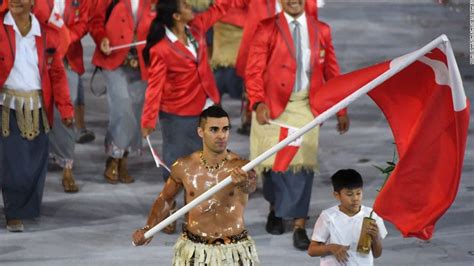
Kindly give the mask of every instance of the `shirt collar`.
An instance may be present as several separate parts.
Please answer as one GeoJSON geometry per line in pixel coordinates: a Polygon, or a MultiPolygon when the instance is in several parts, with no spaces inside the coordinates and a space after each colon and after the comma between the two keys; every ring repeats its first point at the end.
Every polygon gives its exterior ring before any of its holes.
{"type": "MultiPolygon", "coordinates": [[[[41,31],[39,23],[34,15],[30,13],[31,20],[32,22],[32,26],[29,33],[28,32],[27,36],[35,35],[33,36],[41,36],[41,31]]],[[[4,24],[7,25],[13,26],[15,32],[16,32],[21,35],[21,34],[10,12],[11,11],[8,11],[4,19],[4,24]]]]}
{"type": "MultiPolygon", "coordinates": [[[[173,43],[177,41],[178,41],[178,39],[176,35],[167,27],[165,25],[165,33],[169,40],[173,43]]],[[[188,31],[190,29],[189,26],[185,26],[188,31]]]]}
{"type": "MultiPolygon", "coordinates": [[[[300,26],[304,27],[307,23],[305,13],[304,11],[296,20],[300,25],[300,26]]],[[[296,19],[294,18],[285,12],[283,12],[284,15],[287,21],[288,25],[292,26],[291,25],[291,23],[296,19]]]]}
{"type": "Polygon", "coordinates": [[[165,25],[165,31],[166,35],[171,42],[173,43],[177,41],[178,41],[178,39],[174,33],[167,27],[165,25]]]}

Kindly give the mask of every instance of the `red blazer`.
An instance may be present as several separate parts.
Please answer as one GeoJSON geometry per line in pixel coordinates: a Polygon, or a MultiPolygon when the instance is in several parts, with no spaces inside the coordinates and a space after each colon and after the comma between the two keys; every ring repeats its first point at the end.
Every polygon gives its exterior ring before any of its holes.
{"type": "MultiPolygon", "coordinates": [[[[150,0],[140,0],[137,16],[137,26],[133,18],[131,4],[129,0],[121,0],[114,8],[106,24],[105,23],[105,14],[108,7],[112,0],[97,1],[96,11],[90,21],[90,32],[96,44],[96,48],[92,60],[93,64],[108,70],[113,70],[118,68],[123,63],[129,52],[130,48],[126,48],[113,51],[109,56],[104,55],[99,49],[102,39],[106,37],[110,40],[110,47],[119,45],[128,44],[133,42],[146,40],[150,25],[156,14],[155,9],[151,7],[154,1],[150,0]],[[133,39],[136,32],[136,40],[133,39]]],[[[147,73],[142,54],[145,45],[139,45],[137,49],[141,72],[141,76],[143,80],[147,80],[147,73]]]]}
{"type": "MultiPolygon", "coordinates": [[[[89,10],[88,0],[65,0],[65,4],[66,4],[63,18],[64,22],[68,29],[71,43],[69,46],[65,57],[72,70],[81,75],[85,72],[83,57],[83,48],[80,40],[88,33],[88,8],[89,10]]],[[[54,0],[45,0],[41,1],[37,1],[34,8],[34,12],[38,19],[47,24],[54,5],[54,0]]]]}
{"type": "MultiPolygon", "coordinates": [[[[42,36],[36,38],[36,44],[38,55],[38,65],[40,73],[43,98],[43,105],[46,111],[50,125],[53,125],[53,103],[57,107],[62,118],[73,118],[74,114],[74,109],[70,99],[67,79],[64,66],[61,58],[57,50],[59,37],[57,31],[40,22],[42,32],[42,36]]],[[[2,25],[0,28],[0,92],[9,75],[14,63],[16,51],[15,38],[15,33],[12,26],[2,25]]],[[[0,20],[3,25],[5,13],[0,13],[0,20]]]]}
{"type": "MultiPolygon", "coordinates": [[[[251,106],[258,102],[265,102],[270,110],[270,117],[273,119],[277,118],[284,111],[292,92],[295,79],[296,69],[295,50],[293,46],[292,36],[285,17],[282,12],[271,18],[261,21],[250,47],[245,75],[245,83],[251,106]]],[[[326,81],[339,75],[339,70],[334,49],[331,38],[330,28],[327,24],[315,20],[314,17],[307,16],[311,54],[310,62],[312,70],[312,74],[310,78],[309,99],[312,112],[316,116],[314,93],[326,81]]],[[[340,115],[345,115],[346,109],[337,114],[340,115]]]]}
{"type": "Polygon", "coordinates": [[[189,27],[199,46],[196,59],[180,41],[172,43],[166,36],[150,49],[150,60],[148,86],[146,92],[144,108],[142,118],[142,127],[150,128],[154,128],[160,110],[165,112],[183,116],[196,116],[200,114],[205,104],[206,97],[210,97],[215,103],[220,103],[220,96],[215,83],[214,77],[208,62],[208,58],[206,40],[206,32],[225,12],[229,5],[220,4],[213,6],[206,11],[199,14],[190,22],[189,27]]]}
{"type": "MultiPolygon", "coordinates": [[[[276,3],[277,0],[251,0],[248,2],[248,12],[246,17],[246,21],[242,38],[236,62],[236,71],[239,76],[245,77],[245,68],[247,61],[250,43],[251,43],[258,25],[261,20],[276,16],[275,15],[276,3]]],[[[317,20],[317,12],[318,10],[316,0],[307,0],[305,3],[305,7],[306,15],[314,16],[317,20]]],[[[240,0],[243,1],[249,1],[249,0],[240,0]]]]}

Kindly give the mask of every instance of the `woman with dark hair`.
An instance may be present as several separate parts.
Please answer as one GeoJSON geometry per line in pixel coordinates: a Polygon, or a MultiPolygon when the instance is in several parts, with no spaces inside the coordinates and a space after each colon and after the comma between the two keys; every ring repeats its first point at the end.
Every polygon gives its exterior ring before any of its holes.
{"type": "Polygon", "coordinates": [[[57,107],[63,124],[68,127],[72,126],[73,108],[70,99],[66,73],[58,48],[60,40],[56,30],[49,27],[37,19],[31,12],[33,0],[9,0],[8,11],[0,13],[0,69],[0,173],[5,214],[7,222],[7,230],[14,232],[20,232],[24,230],[22,220],[38,217],[40,213],[40,209],[47,167],[48,151],[48,131],[53,122],[53,106],[57,107]]]}
{"type": "MultiPolygon", "coordinates": [[[[207,10],[195,16],[186,0],[160,0],[157,6],[157,15],[152,23],[143,54],[145,61],[149,67],[149,75],[142,120],[142,133],[145,138],[154,130],[158,114],[163,136],[163,160],[168,165],[172,165],[178,158],[189,154],[196,150],[202,149],[202,144],[196,130],[198,123],[198,117],[202,110],[211,105],[220,103],[220,98],[211,69],[209,65],[206,41],[206,31],[223,16],[226,10],[230,7],[230,3],[219,1],[207,10]]],[[[164,172],[164,179],[167,180],[168,174],[164,172]]]]}

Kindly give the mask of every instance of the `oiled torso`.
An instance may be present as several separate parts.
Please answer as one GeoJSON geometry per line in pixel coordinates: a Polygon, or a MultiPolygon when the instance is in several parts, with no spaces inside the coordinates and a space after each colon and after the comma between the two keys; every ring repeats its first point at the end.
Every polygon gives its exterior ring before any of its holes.
{"type": "MultiPolygon", "coordinates": [[[[187,229],[194,234],[211,239],[215,239],[238,234],[244,230],[244,212],[248,199],[248,194],[244,193],[232,183],[191,210],[188,214],[187,229]]],[[[182,183],[186,193],[185,198],[188,203],[230,175],[230,172],[236,167],[242,167],[247,161],[239,158],[236,154],[228,153],[226,161],[222,161],[222,166],[218,169],[210,170],[205,167],[200,158],[199,151],[177,161],[173,168],[176,173],[173,177],[175,180],[182,183]]]]}

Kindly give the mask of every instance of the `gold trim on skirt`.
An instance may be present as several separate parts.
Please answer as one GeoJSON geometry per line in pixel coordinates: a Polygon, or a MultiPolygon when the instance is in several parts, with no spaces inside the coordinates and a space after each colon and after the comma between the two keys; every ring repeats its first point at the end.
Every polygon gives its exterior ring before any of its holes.
{"type": "Polygon", "coordinates": [[[3,87],[2,92],[5,96],[2,111],[2,133],[3,137],[8,137],[10,134],[10,107],[13,100],[15,104],[16,120],[22,137],[31,140],[35,139],[40,133],[40,129],[39,125],[40,121],[40,112],[41,112],[45,133],[49,132],[50,129],[46,113],[43,108],[39,108],[39,104],[42,99],[42,94],[41,90],[25,91],[12,90],[3,87]]]}

